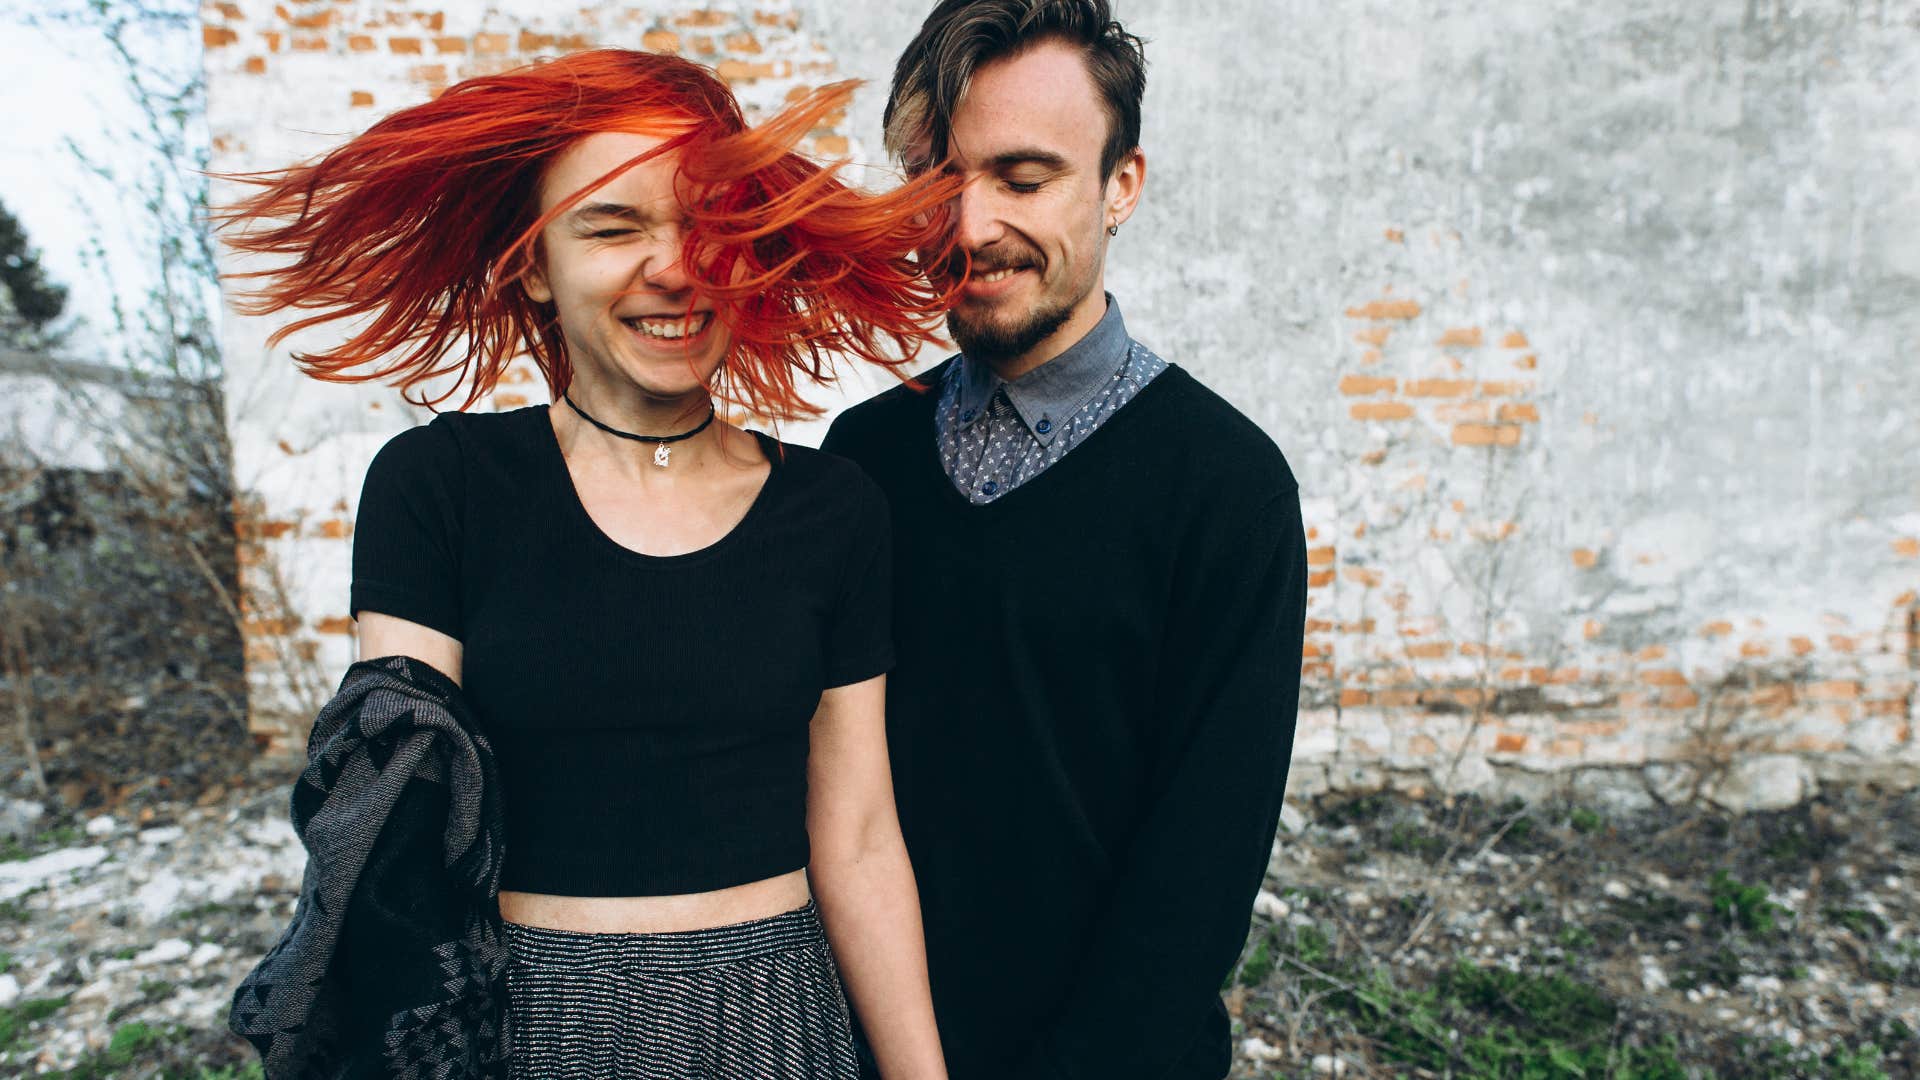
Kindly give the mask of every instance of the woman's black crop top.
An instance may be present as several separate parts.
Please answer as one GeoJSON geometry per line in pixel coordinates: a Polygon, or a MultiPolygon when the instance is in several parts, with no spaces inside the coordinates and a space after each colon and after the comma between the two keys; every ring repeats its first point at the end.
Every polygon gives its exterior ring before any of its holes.
{"type": "Polygon", "coordinates": [[[705,549],[672,557],[648,556],[620,546],[597,527],[578,499],[544,405],[500,414],[446,414],[390,439],[368,469],[355,527],[351,605],[437,629],[463,642],[463,688],[499,762],[507,827],[502,889],[574,896],[642,896],[710,891],[804,868],[809,856],[805,816],[809,724],[824,690],[877,676],[891,667],[889,518],[882,494],[857,466],[830,455],[757,435],[774,467],[749,512],[729,534],[705,549]]]}

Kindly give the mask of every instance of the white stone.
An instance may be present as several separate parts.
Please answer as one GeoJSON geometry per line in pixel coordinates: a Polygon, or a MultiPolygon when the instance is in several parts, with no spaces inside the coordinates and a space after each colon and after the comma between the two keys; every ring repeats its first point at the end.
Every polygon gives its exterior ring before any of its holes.
{"type": "Polygon", "coordinates": [[[1641,978],[1643,989],[1648,992],[1655,992],[1670,988],[1670,981],[1664,969],[1655,958],[1644,955],[1641,959],[1641,978]]]}
{"type": "Polygon", "coordinates": [[[140,843],[148,845],[157,845],[170,843],[179,839],[184,835],[185,830],[178,825],[150,828],[142,831],[139,835],[140,843]]]}
{"type": "Polygon", "coordinates": [[[11,1005],[20,997],[20,987],[17,978],[10,974],[0,974],[0,1009],[11,1005]]]}
{"type": "Polygon", "coordinates": [[[0,864],[0,900],[12,899],[48,883],[50,879],[94,866],[106,859],[108,853],[105,847],[92,847],[59,849],[30,859],[0,864]]]}
{"type": "Polygon", "coordinates": [[[141,966],[156,964],[171,963],[186,959],[193,951],[192,946],[187,942],[178,938],[170,938],[161,941],[133,957],[133,964],[141,966]]]}
{"type": "Polygon", "coordinates": [[[105,836],[113,832],[118,826],[116,819],[110,815],[103,814],[90,819],[86,824],[84,828],[87,835],[96,838],[105,836]]]}
{"type": "Polygon", "coordinates": [[[1288,833],[1297,835],[1305,832],[1308,826],[1308,821],[1304,813],[1291,803],[1284,802],[1280,814],[1280,824],[1288,833]]]}
{"type": "Polygon", "coordinates": [[[36,801],[5,798],[0,800],[0,837],[23,838],[31,834],[36,828],[45,812],[44,805],[36,801]]]}
{"type": "Polygon", "coordinates": [[[1631,889],[1624,883],[1616,879],[1610,879],[1602,885],[1602,890],[1607,896],[1617,899],[1624,899],[1631,895],[1631,889]]]}
{"type": "Polygon", "coordinates": [[[157,922],[178,908],[185,884],[179,875],[164,869],[150,881],[140,887],[134,895],[133,902],[139,909],[141,917],[149,924],[157,922]]]}
{"type": "Polygon", "coordinates": [[[1242,1041],[1240,1048],[1241,1056],[1250,1061],[1261,1062],[1277,1060],[1282,1056],[1282,1051],[1257,1037],[1248,1037],[1242,1041]]]}
{"type": "Polygon", "coordinates": [[[1346,1074],[1347,1064],[1343,1059],[1327,1054],[1320,1054],[1313,1057],[1311,1061],[1311,1067],[1315,1074],[1320,1075],[1341,1076],[1346,1074]]]}
{"type": "Polygon", "coordinates": [[[225,951],[223,947],[213,942],[204,942],[194,949],[187,962],[192,967],[203,967],[217,958],[225,951]]]}
{"type": "Polygon", "coordinates": [[[1258,914],[1277,921],[1287,918],[1291,913],[1291,908],[1285,901],[1271,892],[1263,889],[1257,894],[1253,910],[1258,914]]]}
{"type": "Polygon", "coordinates": [[[1710,798],[1724,809],[1737,813],[1791,808],[1815,793],[1818,785],[1806,760],[1790,755],[1764,755],[1737,762],[1711,791],[1710,798]]]}

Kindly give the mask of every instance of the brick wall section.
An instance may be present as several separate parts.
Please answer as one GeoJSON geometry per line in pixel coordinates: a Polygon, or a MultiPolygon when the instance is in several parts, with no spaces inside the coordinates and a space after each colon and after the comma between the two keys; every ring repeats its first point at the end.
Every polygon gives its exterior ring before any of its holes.
{"type": "MultiPolygon", "coordinates": [[[[1691,266],[1657,247],[1620,254],[1592,212],[1527,218],[1531,249],[1500,232],[1519,216],[1465,214],[1463,191],[1491,204],[1533,197],[1543,168],[1570,197],[1585,197],[1584,122],[1563,146],[1552,123],[1507,123],[1481,150],[1483,101],[1429,112],[1345,84],[1347,65],[1321,62],[1373,28],[1337,8],[1282,25],[1247,15],[1255,0],[1230,5],[1232,30],[1212,28],[1172,0],[1136,0],[1125,16],[1167,56],[1208,56],[1209,73],[1157,67],[1147,129],[1156,182],[1118,245],[1110,282],[1142,337],[1248,408],[1288,451],[1305,484],[1310,584],[1295,792],[1334,787],[1522,787],[1578,771],[1657,787],[1664,761],[1723,765],[1766,754],[1796,754],[1821,771],[1919,767],[1920,513],[1819,525],[1857,569],[1832,596],[1800,570],[1782,585],[1743,556],[1738,573],[1711,564],[1716,552],[1772,549],[1721,535],[1656,485],[1634,488],[1623,444],[1667,439],[1622,410],[1665,395],[1645,416],[1674,418],[1682,378],[1697,367],[1729,378],[1747,368],[1728,329],[1693,330],[1636,298],[1629,327],[1602,316],[1637,284],[1630,268],[1691,266]],[[1212,175],[1239,118],[1296,133],[1253,165],[1212,175]],[[1265,291],[1241,304],[1238,283],[1277,281],[1286,314],[1312,329],[1263,354],[1274,328],[1265,291]],[[1339,229],[1327,229],[1315,192],[1345,190],[1339,229]],[[1708,356],[1664,356],[1666,339],[1711,340],[1708,356]],[[1500,157],[1500,139],[1542,139],[1538,153],[1500,157]],[[1564,494],[1591,455],[1601,482],[1564,494]],[[1292,94],[1245,94],[1250,79],[1284,82],[1292,94]],[[1249,185],[1245,198],[1192,194],[1220,183],[1249,185]],[[1350,136],[1382,145],[1356,157],[1333,150],[1350,136]],[[1591,251],[1595,277],[1568,277],[1591,251]]],[[[893,54],[859,35],[906,39],[916,18],[883,5],[840,41],[809,36],[844,22],[825,0],[552,7],[529,0],[220,1],[203,8],[217,171],[270,167],[313,153],[389,111],[470,75],[593,43],[671,50],[716,66],[758,116],[805,88],[840,76],[835,56],[860,56],[855,73],[883,82],[893,54]]],[[[353,649],[344,604],[354,491],[374,448],[414,416],[385,392],[313,387],[259,347],[269,325],[232,318],[226,336],[243,504],[242,555],[253,575],[248,639],[261,736],[297,747],[305,706],[344,666],[353,649]]],[[[1491,52],[1474,61],[1433,54],[1414,103],[1476,85],[1511,120],[1541,97],[1495,25],[1439,5],[1415,5],[1425,23],[1474,24],[1491,52]]],[[[814,152],[859,157],[872,122],[813,133],[814,152]]],[[[1658,282],[1655,299],[1726,292],[1718,277],[1685,269],[1658,282]]],[[[489,405],[512,408],[541,396],[531,371],[515,370],[489,405]]],[[[1742,85],[1800,84],[1787,53],[1742,85]]],[[[1748,438],[1745,420],[1703,417],[1700,428],[1748,438]]],[[[1806,364],[1864,376],[1832,347],[1806,364]]],[[[1628,125],[1615,160],[1647,160],[1628,125]]],[[[1703,188],[1657,174],[1670,202],[1703,188]]],[[[1561,3],[1554,19],[1577,24],[1581,6],[1561,3]]],[[[1695,474],[1714,467],[1689,439],[1695,474]]],[[[1419,34],[1383,43],[1414,50],[1419,34]]]]}
{"type": "MultiPolygon", "coordinates": [[[[272,168],[318,153],[397,108],[427,99],[460,80],[574,50],[609,45],[680,54],[713,67],[735,89],[751,121],[766,116],[810,88],[842,78],[825,47],[804,34],[799,16],[786,0],[729,3],[530,5],[376,0],[213,0],[201,8],[216,173],[272,168]]],[[[238,504],[247,601],[246,646],[256,738],[280,751],[299,749],[312,711],[354,654],[354,625],[346,610],[348,562],[359,479],[371,454],[394,431],[425,418],[386,390],[310,384],[293,375],[285,347],[267,356],[262,342],[275,323],[230,315],[225,332],[237,472],[247,494],[238,504]]],[[[482,409],[511,409],[546,399],[537,371],[525,364],[512,369],[482,409]]],[[[843,158],[855,148],[837,116],[800,147],[823,160],[843,158]]]]}

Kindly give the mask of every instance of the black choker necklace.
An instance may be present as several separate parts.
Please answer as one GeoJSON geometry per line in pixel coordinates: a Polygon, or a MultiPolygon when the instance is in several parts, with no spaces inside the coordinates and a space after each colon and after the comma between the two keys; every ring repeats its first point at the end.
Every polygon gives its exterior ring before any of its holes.
{"type": "Polygon", "coordinates": [[[599,430],[618,437],[640,442],[655,444],[653,461],[656,466],[664,468],[670,465],[671,444],[690,438],[704,431],[715,419],[715,411],[711,403],[708,416],[696,427],[683,433],[663,436],[645,435],[618,430],[601,422],[589,414],[574,402],[569,395],[563,393],[563,399],[577,414],[599,430]]]}

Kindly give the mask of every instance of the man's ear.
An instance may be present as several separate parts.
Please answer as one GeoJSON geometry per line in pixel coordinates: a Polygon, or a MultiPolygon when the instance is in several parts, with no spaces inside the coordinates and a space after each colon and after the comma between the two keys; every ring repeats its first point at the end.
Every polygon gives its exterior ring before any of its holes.
{"type": "Polygon", "coordinates": [[[1146,175],[1146,159],[1143,151],[1137,147],[1123,156],[1107,180],[1105,206],[1107,221],[1116,226],[1127,221],[1135,210],[1143,189],[1146,175]]]}

